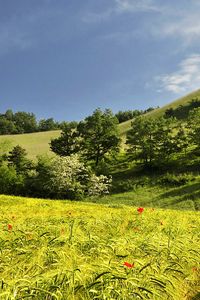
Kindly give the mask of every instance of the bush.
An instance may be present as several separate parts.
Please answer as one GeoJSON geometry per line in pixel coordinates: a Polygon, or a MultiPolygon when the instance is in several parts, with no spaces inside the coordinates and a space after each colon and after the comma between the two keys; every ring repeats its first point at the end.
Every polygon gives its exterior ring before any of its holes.
{"type": "Polygon", "coordinates": [[[40,157],[36,169],[36,173],[32,175],[32,177],[27,178],[26,182],[27,188],[28,193],[32,196],[48,198],[73,199],[79,200],[86,196],[101,195],[109,192],[109,187],[112,180],[103,175],[99,176],[99,177],[92,173],[91,169],[85,166],[83,162],[80,161],[77,154],[72,154],[74,155],[63,157],[57,157],[49,159],[48,157],[40,157]]]}
{"type": "Polygon", "coordinates": [[[158,183],[162,185],[177,186],[185,185],[187,183],[195,179],[195,177],[191,174],[186,174],[188,173],[183,174],[179,174],[179,175],[167,173],[168,174],[163,175],[158,181],[158,183]]]}
{"type": "Polygon", "coordinates": [[[129,180],[124,180],[116,181],[113,183],[112,192],[115,193],[121,193],[135,190],[136,189],[136,185],[135,181],[128,179],[129,180]]]}
{"type": "Polygon", "coordinates": [[[109,189],[111,185],[112,181],[112,179],[111,177],[107,178],[109,177],[103,175],[97,176],[93,174],[92,175],[89,182],[88,195],[91,196],[95,196],[107,194],[109,193],[109,189]]]}
{"type": "Polygon", "coordinates": [[[0,167],[0,193],[3,194],[8,194],[17,195],[22,193],[23,191],[24,183],[24,179],[22,175],[18,175],[14,167],[8,167],[6,163],[3,163],[0,167]]]}

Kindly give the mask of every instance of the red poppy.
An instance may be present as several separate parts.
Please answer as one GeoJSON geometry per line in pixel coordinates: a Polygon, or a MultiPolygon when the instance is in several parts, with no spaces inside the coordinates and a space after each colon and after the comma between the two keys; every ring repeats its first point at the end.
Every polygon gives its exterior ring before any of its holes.
{"type": "Polygon", "coordinates": [[[139,214],[143,213],[144,209],[143,207],[138,207],[140,208],[137,208],[138,213],[141,213],[139,214]]]}
{"type": "Polygon", "coordinates": [[[12,230],[12,227],[14,227],[10,224],[8,224],[7,228],[8,226],[8,230],[12,230]]]}
{"type": "Polygon", "coordinates": [[[62,227],[60,232],[62,236],[65,232],[65,229],[63,228],[62,227]]]}
{"type": "Polygon", "coordinates": [[[125,263],[123,265],[129,268],[133,268],[134,266],[135,265],[127,262],[123,262],[125,263]]]}
{"type": "Polygon", "coordinates": [[[197,267],[193,267],[192,270],[193,272],[197,272],[198,270],[198,268],[197,267]]]}

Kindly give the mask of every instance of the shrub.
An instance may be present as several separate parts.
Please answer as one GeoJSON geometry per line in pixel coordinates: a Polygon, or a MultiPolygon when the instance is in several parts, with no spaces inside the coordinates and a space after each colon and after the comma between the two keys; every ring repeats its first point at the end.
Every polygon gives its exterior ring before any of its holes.
{"type": "Polygon", "coordinates": [[[100,195],[107,194],[109,193],[109,189],[111,185],[112,181],[112,179],[111,177],[107,178],[109,177],[103,175],[97,176],[93,174],[92,175],[89,182],[88,195],[91,196],[96,196],[100,195]]]}
{"type": "Polygon", "coordinates": [[[194,180],[194,176],[191,174],[183,173],[185,174],[179,174],[179,175],[167,173],[159,178],[158,183],[162,185],[179,186],[184,185],[188,182],[194,180]]]}
{"type": "Polygon", "coordinates": [[[85,166],[83,162],[81,162],[77,154],[72,154],[74,155],[63,157],[57,157],[49,159],[50,158],[40,157],[39,159],[35,174],[27,180],[27,191],[28,189],[30,194],[39,197],[51,198],[70,199],[81,199],[86,196],[99,195],[105,194],[109,192],[109,187],[112,179],[102,175],[99,177],[93,174],[90,168],[85,166]]]}
{"type": "Polygon", "coordinates": [[[22,175],[17,175],[17,173],[14,167],[8,167],[6,163],[4,162],[0,167],[0,193],[3,194],[10,194],[17,195],[21,193],[22,193],[24,184],[24,179],[22,175]]]}

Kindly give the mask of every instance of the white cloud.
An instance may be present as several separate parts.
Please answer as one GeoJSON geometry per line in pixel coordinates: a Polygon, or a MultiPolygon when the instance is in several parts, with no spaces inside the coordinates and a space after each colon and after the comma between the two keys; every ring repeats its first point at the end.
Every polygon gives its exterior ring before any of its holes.
{"type": "Polygon", "coordinates": [[[150,11],[154,10],[155,11],[159,10],[158,7],[154,4],[152,0],[115,0],[116,8],[115,6],[115,11],[119,13],[130,12],[146,11],[150,11]]]}
{"type": "Polygon", "coordinates": [[[157,77],[156,80],[160,83],[162,90],[164,90],[172,92],[178,94],[184,93],[193,90],[198,89],[200,86],[200,54],[194,54],[192,55],[191,55],[180,63],[178,71],[170,74],[166,74],[162,76],[157,77]]]}
{"type": "Polygon", "coordinates": [[[180,20],[173,21],[169,21],[163,24],[160,29],[160,33],[164,35],[165,36],[171,36],[178,37],[184,40],[185,40],[186,43],[190,43],[196,39],[200,37],[200,21],[199,14],[195,16],[195,13],[190,14],[192,15],[188,14],[187,16],[181,16],[183,17],[178,19],[180,20]]]}
{"type": "Polygon", "coordinates": [[[126,13],[133,13],[143,11],[147,12],[148,11],[160,11],[160,7],[159,7],[154,4],[154,0],[112,0],[112,5],[104,10],[104,11],[96,13],[97,12],[89,12],[84,15],[82,19],[82,21],[89,23],[98,22],[104,21],[109,19],[112,16],[117,16],[126,13]]]}

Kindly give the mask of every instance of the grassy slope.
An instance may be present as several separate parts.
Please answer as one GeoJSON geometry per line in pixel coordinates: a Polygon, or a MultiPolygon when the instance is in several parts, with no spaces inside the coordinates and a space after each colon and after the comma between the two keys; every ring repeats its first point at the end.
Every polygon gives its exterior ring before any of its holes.
{"type": "MultiPolygon", "coordinates": [[[[0,136],[0,143],[3,141],[7,140],[11,141],[11,146],[14,146],[18,144],[20,145],[27,150],[29,157],[30,158],[34,159],[37,155],[47,153],[51,153],[49,149],[49,143],[51,139],[51,138],[55,138],[59,136],[60,135],[60,131],[50,131],[48,132],[44,132],[28,134],[16,135],[10,135],[0,136]]],[[[146,114],[145,117],[156,117],[162,115],[165,111],[167,109],[171,107],[175,108],[179,106],[179,105],[183,105],[187,104],[190,100],[196,97],[200,97],[200,90],[198,90],[183,97],[173,102],[153,111],[146,114]]],[[[130,128],[132,120],[131,120],[124,122],[119,125],[119,129],[122,137],[123,139],[127,130],[130,128]]]]}
{"type": "Polygon", "coordinates": [[[197,178],[196,180],[181,186],[177,187],[171,187],[155,185],[145,185],[144,187],[138,186],[133,187],[132,191],[116,194],[106,196],[100,199],[92,199],[89,201],[105,204],[111,205],[112,207],[123,206],[121,205],[137,206],[152,207],[183,210],[200,211],[200,178],[197,178]]]}
{"type": "MultiPolygon", "coordinates": [[[[145,113],[145,117],[150,117],[155,118],[163,115],[166,110],[170,108],[172,108],[174,109],[181,105],[185,105],[193,99],[198,97],[199,99],[200,97],[200,89],[198,90],[193,92],[187,95],[172,102],[160,108],[154,110],[146,114],[145,113]]],[[[129,121],[124,122],[119,125],[120,131],[121,134],[123,135],[130,129],[132,120],[127,120],[129,121]]]]}
{"type": "Polygon", "coordinates": [[[198,295],[200,280],[199,228],[200,224],[200,214],[196,212],[188,212],[154,209],[145,209],[142,214],[137,213],[137,208],[124,206],[115,208],[105,205],[63,201],[40,200],[1,195],[0,200],[1,209],[0,214],[0,236],[1,250],[0,254],[1,268],[0,299],[58,299],[86,300],[93,299],[114,299],[123,300],[140,299],[163,300],[167,299],[180,300],[198,299],[198,295]],[[135,265],[124,266],[124,262],[135,265]]]}
{"type": "Polygon", "coordinates": [[[15,145],[19,145],[26,149],[28,153],[29,158],[33,159],[38,155],[46,153],[50,153],[49,147],[49,143],[52,138],[56,138],[60,135],[60,131],[58,129],[57,131],[53,131],[34,133],[27,134],[11,135],[6,135],[0,136],[0,143],[6,140],[10,141],[10,145],[12,149],[15,145]]]}

